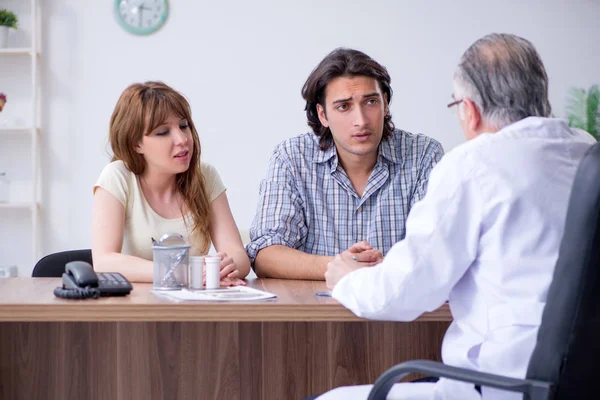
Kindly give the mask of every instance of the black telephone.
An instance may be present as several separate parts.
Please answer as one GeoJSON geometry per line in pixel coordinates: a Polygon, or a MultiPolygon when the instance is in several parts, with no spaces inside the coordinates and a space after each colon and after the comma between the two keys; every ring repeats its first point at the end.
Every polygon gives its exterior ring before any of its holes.
{"type": "Polygon", "coordinates": [[[101,296],[124,296],[130,293],[133,288],[130,283],[125,277],[118,273],[95,273],[92,267],[89,263],[82,261],[73,261],[65,264],[65,272],[62,276],[63,286],[54,290],[54,294],[58,297],[79,299],[92,297],[97,298],[101,296]]]}

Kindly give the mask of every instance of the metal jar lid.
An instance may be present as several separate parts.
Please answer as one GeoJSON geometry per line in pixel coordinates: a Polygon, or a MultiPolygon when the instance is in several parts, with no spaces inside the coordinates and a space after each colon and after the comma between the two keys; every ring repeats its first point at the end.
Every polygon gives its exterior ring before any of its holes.
{"type": "Polygon", "coordinates": [[[177,249],[190,248],[191,246],[187,244],[183,236],[178,233],[166,233],[161,236],[157,243],[152,237],[153,249],[177,249]]]}

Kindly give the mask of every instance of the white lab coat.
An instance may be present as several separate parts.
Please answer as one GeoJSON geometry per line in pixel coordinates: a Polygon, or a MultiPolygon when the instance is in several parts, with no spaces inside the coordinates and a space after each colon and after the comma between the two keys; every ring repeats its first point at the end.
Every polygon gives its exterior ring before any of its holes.
{"type": "MultiPolygon", "coordinates": [[[[532,351],[561,241],[570,191],[579,161],[595,140],[585,132],[569,128],[564,120],[530,117],[511,125],[494,134],[484,134],[450,151],[432,171],[426,196],[414,206],[408,218],[406,239],[393,246],[381,264],[372,268],[362,268],[342,278],[333,290],[333,297],[360,317],[381,320],[412,321],[424,312],[436,310],[448,299],[454,320],[445,335],[442,348],[442,357],[445,364],[514,377],[524,377],[532,351]]],[[[397,384],[388,398],[469,400],[481,398],[472,385],[443,379],[435,384],[397,384]]],[[[359,399],[367,397],[369,386],[337,388],[318,399],[359,399]]],[[[483,399],[520,399],[521,395],[483,388],[483,399]]]]}

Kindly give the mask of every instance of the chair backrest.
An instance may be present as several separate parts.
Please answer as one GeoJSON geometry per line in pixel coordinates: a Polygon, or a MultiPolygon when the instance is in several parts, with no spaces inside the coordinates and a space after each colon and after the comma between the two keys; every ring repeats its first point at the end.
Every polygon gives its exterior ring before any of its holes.
{"type": "Polygon", "coordinates": [[[84,261],[92,264],[92,256],[91,249],[84,249],[80,250],[73,250],[60,252],[47,255],[38,261],[35,266],[32,273],[32,277],[61,277],[65,270],[65,264],[72,261],[84,261]]]}
{"type": "Polygon", "coordinates": [[[552,282],[549,290],[536,345],[528,367],[527,378],[537,379],[557,384],[554,399],[590,399],[590,394],[596,392],[599,380],[597,372],[600,366],[600,143],[594,145],[586,154],[579,165],[570,197],[566,219],[566,223],[552,282]]]}

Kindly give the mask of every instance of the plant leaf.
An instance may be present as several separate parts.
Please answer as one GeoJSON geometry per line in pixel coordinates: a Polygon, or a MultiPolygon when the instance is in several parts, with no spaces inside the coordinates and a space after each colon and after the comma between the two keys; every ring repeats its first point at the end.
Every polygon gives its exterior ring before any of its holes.
{"type": "Polygon", "coordinates": [[[587,129],[586,130],[596,138],[598,139],[600,132],[600,126],[598,123],[598,117],[600,110],[600,87],[597,85],[593,85],[589,90],[587,95],[586,108],[587,129]]]}
{"type": "Polygon", "coordinates": [[[584,89],[576,88],[572,88],[569,90],[568,97],[566,103],[567,118],[569,122],[569,126],[585,130],[587,128],[586,119],[586,92],[584,89]]]}
{"type": "Polygon", "coordinates": [[[12,12],[5,9],[0,9],[0,26],[6,26],[10,28],[18,28],[18,19],[16,15],[12,12]]]}

